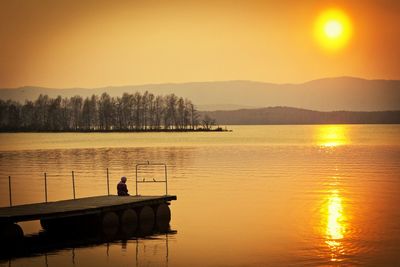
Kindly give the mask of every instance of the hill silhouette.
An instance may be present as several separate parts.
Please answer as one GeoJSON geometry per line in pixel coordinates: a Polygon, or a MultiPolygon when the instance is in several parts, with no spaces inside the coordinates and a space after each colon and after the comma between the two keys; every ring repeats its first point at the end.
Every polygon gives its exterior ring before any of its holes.
{"type": "Polygon", "coordinates": [[[21,101],[36,99],[39,94],[46,94],[53,98],[59,95],[66,97],[77,95],[84,97],[94,94],[101,95],[104,91],[113,96],[119,96],[124,93],[143,92],[147,90],[156,94],[166,95],[171,93],[191,99],[197,105],[200,110],[228,110],[244,108],[258,108],[272,106],[288,106],[321,111],[343,110],[354,111],[371,111],[400,110],[400,80],[369,80],[351,77],[337,77],[320,79],[298,84],[278,84],[249,81],[226,81],[158,84],[123,86],[113,86],[98,88],[78,88],[60,89],[29,86],[20,88],[0,89],[0,98],[21,101]]]}
{"type": "Polygon", "coordinates": [[[267,107],[269,108],[251,109],[245,109],[229,111],[219,111],[201,112],[205,115],[208,115],[216,120],[221,125],[255,125],[278,124],[400,124],[400,111],[384,111],[362,112],[341,111],[325,112],[287,107],[267,107]]]}

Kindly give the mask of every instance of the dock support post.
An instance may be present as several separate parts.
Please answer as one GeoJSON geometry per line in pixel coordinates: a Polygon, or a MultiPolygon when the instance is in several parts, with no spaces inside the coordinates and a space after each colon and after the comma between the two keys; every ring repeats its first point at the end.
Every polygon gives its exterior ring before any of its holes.
{"type": "Polygon", "coordinates": [[[44,175],[44,179],[45,191],[45,202],[46,204],[48,200],[47,195],[47,175],[45,171],[44,175]]]}
{"type": "Polygon", "coordinates": [[[107,167],[107,189],[108,197],[110,195],[109,182],[109,170],[107,167]]]}
{"type": "Polygon", "coordinates": [[[8,177],[9,185],[9,204],[11,208],[12,206],[12,195],[11,180],[11,176],[8,177]]]}
{"type": "Polygon", "coordinates": [[[73,191],[73,199],[75,199],[75,184],[74,171],[72,171],[72,177],[73,191]]]}

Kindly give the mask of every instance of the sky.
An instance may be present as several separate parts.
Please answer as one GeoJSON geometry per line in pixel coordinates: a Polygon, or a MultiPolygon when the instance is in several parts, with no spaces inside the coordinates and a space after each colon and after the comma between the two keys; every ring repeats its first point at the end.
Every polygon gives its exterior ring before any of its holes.
{"type": "Polygon", "coordinates": [[[99,87],[113,85],[131,85],[155,83],[236,80],[249,80],[279,83],[299,83],[324,77],[353,76],[369,79],[400,79],[400,1],[392,0],[326,1],[322,0],[286,1],[207,1],[165,1],[139,0],[135,1],[69,0],[0,0],[0,88],[10,88],[30,85],[59,88],[80,87],[99,87]],[[316,22],[323,12],[331,9],[339,10],[345,14],[351,26],[351,34],[344,45],[336,49],[327,49],[315,35],[316,22]]]}

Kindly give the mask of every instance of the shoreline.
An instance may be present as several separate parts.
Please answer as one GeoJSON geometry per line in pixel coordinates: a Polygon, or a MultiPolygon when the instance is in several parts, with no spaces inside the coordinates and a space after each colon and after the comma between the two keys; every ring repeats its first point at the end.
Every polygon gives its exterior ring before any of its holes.
{"type": "Polygon", "coordinates": [[[214,129],[169,129],[147,130],[6,130],[0,129],[0,133],[154,133],[161,132],[159,133],[170,132],[231,132],[233,131],[229,129],[218,128],[214,129]]]}

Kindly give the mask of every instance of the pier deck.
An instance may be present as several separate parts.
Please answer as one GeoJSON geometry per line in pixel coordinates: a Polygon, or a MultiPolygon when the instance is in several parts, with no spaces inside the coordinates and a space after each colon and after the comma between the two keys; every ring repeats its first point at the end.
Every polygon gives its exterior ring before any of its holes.
{"type": "Polygon", "coordinates": [[[34,220],[60,218],[74,216],[80,216],[90,214],[100,214],[107,211],[118,211],[128,207],[132,208],[155,205],[168,202],[177,199],[176,196],[169,195],[159,196],[119,196],[111,195],[109,196],[100,196],[66,200],[52,202],[31,204],[0,208],[0,223],[11,223],[34,220]]]}

